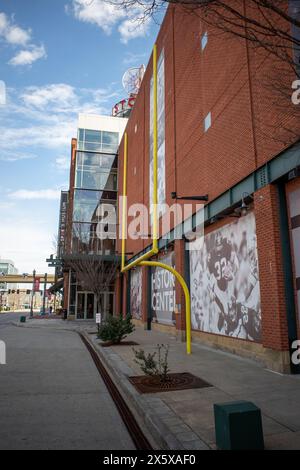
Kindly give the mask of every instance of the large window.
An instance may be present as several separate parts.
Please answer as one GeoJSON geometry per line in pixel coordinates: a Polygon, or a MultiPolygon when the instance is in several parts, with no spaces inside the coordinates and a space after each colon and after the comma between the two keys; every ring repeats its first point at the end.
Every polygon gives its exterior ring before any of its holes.
{"type": "Polygon", "coordinates": [[[83,150],[95,152],[116,153],[118,148],[119,140],[119,136],[118,132],[100,131],[84,129],[79,129],[78,134],[78,150],[83,150]]]}
{"type": "Polygon", "coordinates": [[[102,191],[80,190],[75,189],[74,194],[74,201],[73,222],[85,222],[89,223],[98,221],[98,212],[97,210],[102,203],[111,204],[115,207],[116,203],[116,193],[109,191],[102,191]]]}
{"type": "Polygon", "coordinates": [[[75,187],[79,189],[91,189],[115,191],[117,190],[117,158],[114,156],[100,154],[96,154],[84,152],[77,152],[76,174],[75,187]]]}
{"type": "Polygon", "coordinates": [[[99,228],[97,223],[73,223],[72,232],[72,252],[80,254],[112,254],[115,250],[115,239],[103,239],[99,238],[97,233],[99,228]]]}

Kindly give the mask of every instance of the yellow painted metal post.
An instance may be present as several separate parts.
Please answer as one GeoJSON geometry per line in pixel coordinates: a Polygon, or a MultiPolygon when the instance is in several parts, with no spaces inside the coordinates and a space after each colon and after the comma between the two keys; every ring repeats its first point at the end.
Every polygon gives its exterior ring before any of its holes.
{"type": "Polygon", "coordinates": [[[158,136],[157,113],[157,47],[155,43],[153,50],[153,191],[152,204],[153,222],[152,249],[127,265],[125,264],[126,242],[126,225],[127,203],[127,176],[128,154],[128,137],[126,131],[124,137],[124,158],[123,181],[122,225],[122,251],[121,272],[123,273],[138,265],[141,266],[156,266],[169,271],[173,274],[181,285],[185,294],[186,310],[186,342],[187,354],[191,354],[191,306],[189,289],[183,277],[173,268],[158,261],[149,261],[150,258],[158,253],[158,240],[159,236],[158,225],[158,136]]]}
{"type": "Polygon", "coordinates": [[[128,136],[126,131],[124,137],[124,157],[123,166],[124,164],[123,173],[123,188],[122,211],[122,238],[121,269],[123,271],[125,264],[126,242],[126,231],[127,233],[126,226],[127,204],[127,167],[128,161],[127,163],[128,157],[128,136]]]}
{"type": "Polygon", "coordinates": [[[157,47],[155,43],[153,50],[153,202],[153,249],[156,249],[158,252],[158,136],[157,113],[157,47]]]}
{"type": "Polygon", "coordinates": [[[190,293],[187,285],[183,277],[175,269],[170,266],[165,264],[158,261],[142,261],[139,265],[146,266],[160,267],[163,269],[167,270],[173,274],[176,278],[182,287],[184,292],[185,297],[186,315],[186,346],[187,354],[191,354],[191,308],[190,293]]]}

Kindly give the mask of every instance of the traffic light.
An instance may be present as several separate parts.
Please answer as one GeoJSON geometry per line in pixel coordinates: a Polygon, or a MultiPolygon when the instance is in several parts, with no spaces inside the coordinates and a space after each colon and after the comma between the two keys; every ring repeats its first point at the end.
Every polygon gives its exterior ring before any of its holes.
{"type": "Polygon", "coordinates": [[[31,292],[28,288],[26,291],[27,296],[28,294],[29,296],[31,292]]]}
{"type": "Polygon", "coordinates": [[[17,290],[17,294],[19,295],[20,294],[20,290],[18,288],[17,290]]]}
{"type": "Polygon", "coordinates": [[[8,294],[11,294],[11,289],[8,289],[8,294]]]}

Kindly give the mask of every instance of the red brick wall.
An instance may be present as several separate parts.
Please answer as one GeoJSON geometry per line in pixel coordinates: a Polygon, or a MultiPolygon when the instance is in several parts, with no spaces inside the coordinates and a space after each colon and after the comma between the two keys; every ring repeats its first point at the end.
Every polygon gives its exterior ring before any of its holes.
{"type": "MultiPolygon", "coordinates": [[[[211,201],[282,151],[296,137],[284,134],[284,129],[296,120],[288,91],[294,77],[280,67],[287,84],[287,92],[281,110],[276,106],[278,99],[271,86],[265,83],[266,77],[272,79],[279,69],[273,57],[254,49],[242,39],[227,36],[202,24],[197,16],[184,13],[179,6],[170,6],[157,38],[158,57],[163,47],[165,52],[166,183],[167,204],[172,204],[170,193],[176,190],[178,195],[196,195],[208,193],[211,201]],[[212,127],[204,134],[203,121],[208,112],[212,112],[212,127]],[[208,31],[208,43],[205,50],[201,52],[201,36],[208,31]],[[274,132],[274,126],[281,126],[282,132],[274,132]]],[[[257,229],[263,323],[263,345],[269,349],[288,350],[287,326],[279,228],[277,191],[275,187],[269,186],[255,193],[255,210],[257,229]]],[[[128,206],[134,203],[143,203],[149,208],[149,94],[152,71],[152,59],[150,58],[141,89],[127,126],[128,140],[128,206]]],[[[137,253],[150,244],[148,240],[128,241],[126,251],[137,253]]],[[[176,287],[176,297],[183,309],[177,328],[184,328],[184,304],[180,287],[176,287]]],[[[119,188],[122,193],[123,157],[123,141],[120,146],[119,167],[119,188]]],[[[183,262],[176,243],[176,267],[182,272],[183,262]]]]}
{"type": "Polygon", "coordinates": [[[255,204],[256,225],[258,254],[260,281],[262,316],[262,342],[265,347],[278,350],[289,350],[285,296],[283,266],[281,251],[281,245],[279,219],[279,204],[277,187],[273,185],[269,185],[264,188],[256,192],[254,196],[255,204]]]}
{"type": "MultiPolygon", "coordinates": [[[[202,24],[197,16],[184,13],[180,7],[170,6],[157,38],[158,56],[164,47],[165,55],[166,182],[167,203],[171,204],[170,192],[175,191],[180,195],[208,194],[211,201],[284,149],[287,144],[283,142],[284,136],[274,135],[274,125],[281,123],[283,128],[290,122],[294,108],[288,95],[281,114],[273,102],[277,100],[271,87],[266,87],[264,81],[267,76],[273,77],[272,72],[279,65],[264,53],[256,51],[242,39],[222,34],[202,24]],[[208,112],[212,112],[212,127],[204,134],[203,121],[208,112]],[[208,43],[205,50],[201,51],[201,36],[208,30],[208,43]]],[[[139,202],[149,206],[149,99],[150,81],[152,74],[152,59],[150,59],[139,95],[127,126],[128,140],[128,204],[139,202]]],[[[140,252],[150,241],[129,241],[127,245],[127,251],[140,252]]],[[[119,170],[119,187],[122,192],[123,156],[123,141],[120,147],[119,170]]],[[[292,82],[292,76],[287,79],[289,89],[292,82]]]]}

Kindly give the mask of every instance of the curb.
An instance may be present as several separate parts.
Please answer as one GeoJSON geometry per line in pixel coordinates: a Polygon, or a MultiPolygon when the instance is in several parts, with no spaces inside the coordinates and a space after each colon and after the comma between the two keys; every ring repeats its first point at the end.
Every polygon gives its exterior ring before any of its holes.
{"type": "Polygon", "coordinates": [[[85,332],[82,332],[83,336],[94,349],[100,358],[132,412],[144,426],[155,442],[158,448],[164,450],[209,450],[209,448],[193,431],[184,421],[180,419],[172,409],[158,397],[153,396],[153,394],[141,395],[128,380],[128,377],[136,374],[119,355],[113,352],[111,348],[101,348],[98,343],[96,336],[89,335],[85,332]]]}

